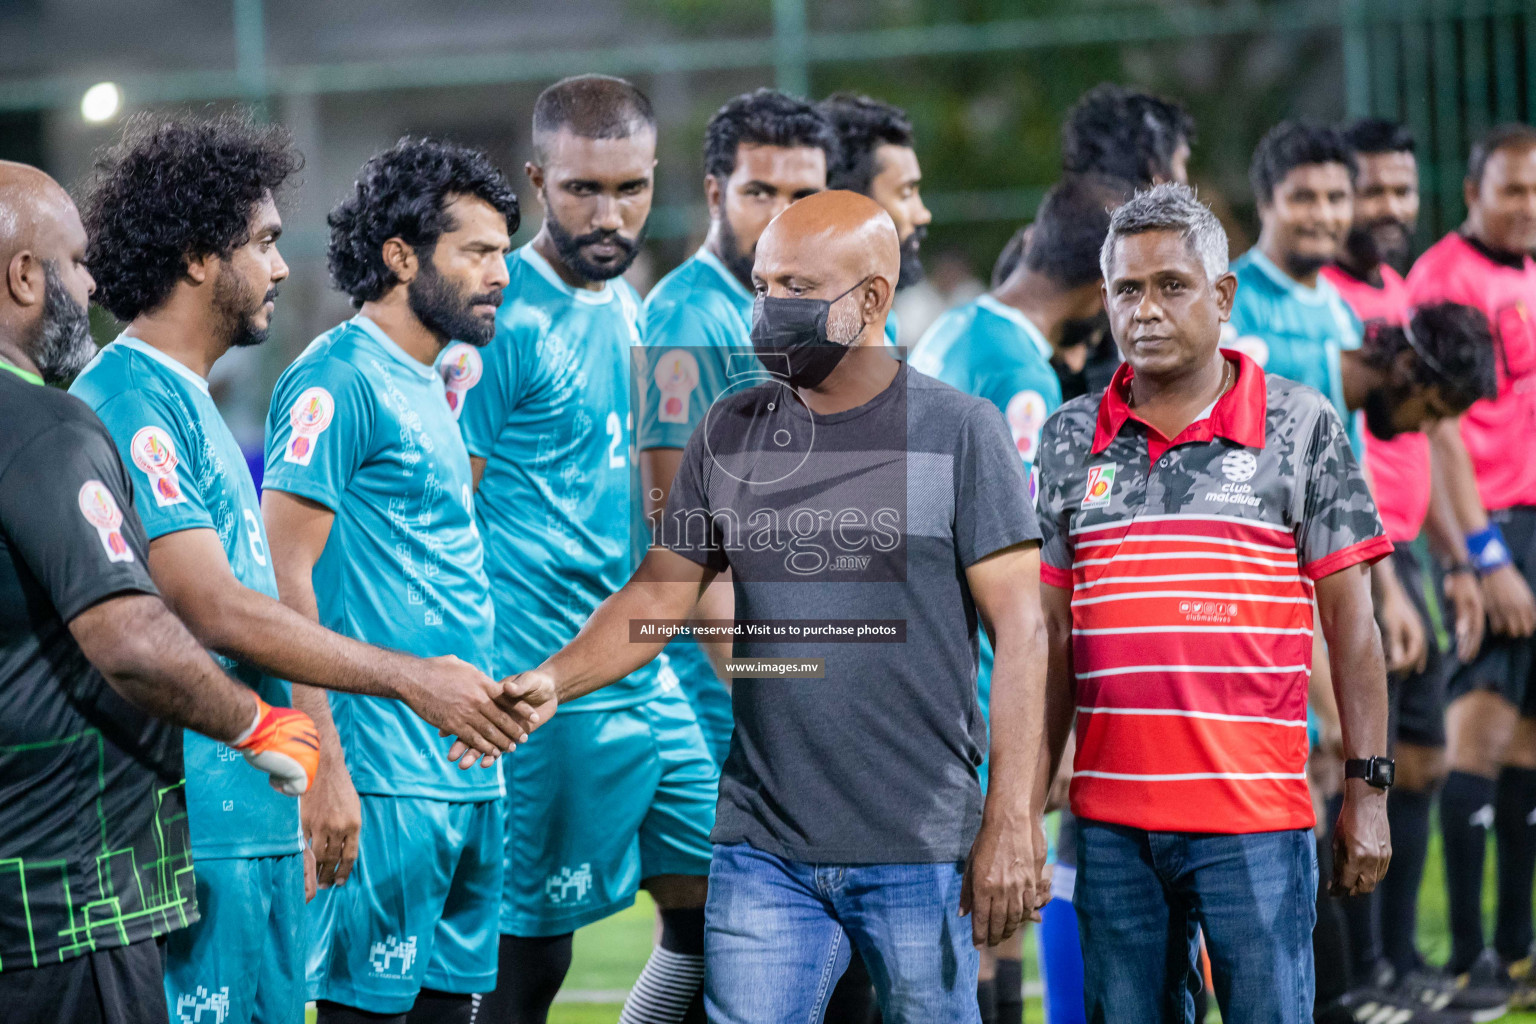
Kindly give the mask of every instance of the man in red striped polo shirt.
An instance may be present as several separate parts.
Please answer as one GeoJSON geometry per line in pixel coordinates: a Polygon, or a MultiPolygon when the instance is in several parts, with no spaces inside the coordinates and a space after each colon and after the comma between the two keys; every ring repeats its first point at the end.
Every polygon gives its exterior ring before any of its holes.
{"type": "Polygon", "coordinates": [[[1312,1020],[1314,980],[1311,946],[1317,876],[1313,810],[1306,783],[1306,702],[1316,602],[1332,665],[1347,758],[1344,803],[1336,830],[1333,887],[1342,894],[1373,890],[1390,858],[1385,792],[1392,773],[1386,754],[1387,682],[1366,567],[1392,550],[1336,412],[1318,391],[1265,373],[1246,357],[1217,348],[1237,287],[1221,225],[1186,186],[1165,184],[1141,194],[1115,212],[1103,251],[1106,302],[1115,339],[1126,361],[1104,393],[1068,402],[1045,426],[1040,448],[1041,571],[1050,643],[1048,730],[1053,766],[1076,714],[1072,811],[1080,818],[1076,906],[1083,940],[1088,1018],[1107,1021],[1191,1021],[1190,972],[1197,924],[1205,935],[1224,1021],[1300,1024],[1312,1020]]]}

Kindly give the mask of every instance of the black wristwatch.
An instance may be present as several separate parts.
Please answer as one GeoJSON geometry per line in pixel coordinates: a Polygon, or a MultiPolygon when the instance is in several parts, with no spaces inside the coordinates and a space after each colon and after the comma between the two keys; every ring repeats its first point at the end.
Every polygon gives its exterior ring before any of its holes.
{"type": "Polygon", "coordinates": [[[1345,764],[1345,778],[1361,778],[1374,787],[1385,790],[1393,785],[1395,774],[1395,763],[1392,758],[1380,757],[1374,757],[1367,759],[1346,759],[1345,764]]]}

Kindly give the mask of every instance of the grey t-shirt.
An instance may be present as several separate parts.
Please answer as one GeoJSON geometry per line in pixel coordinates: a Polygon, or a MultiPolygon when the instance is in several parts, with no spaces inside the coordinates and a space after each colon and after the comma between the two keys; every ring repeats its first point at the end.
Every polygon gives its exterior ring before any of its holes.
{"type": "Polygon", "coordinates": [[[986,751],[987,729],[977,702],[977,615],[964,570],[987,555],[1040,537],[1025,475],[1006,424],[994,406],[902,366],[891,385],[867,404],[839,414],[813,416],[791,390],[774,379],[726,391],[691,437],[674,482],[657,542],[695,562],[733,574],[737,621],[882,621],[905,632],[900,642],[804,642],[736,636],[737,658],[823,658],[824,679],[741,678],[733,685],[735,732],[721,782],[714,842],[747,842],[786,859],[815,863],[910,863],[955,861],[966,857],[980,823],[982,799],[976,771],[986,751]]]}

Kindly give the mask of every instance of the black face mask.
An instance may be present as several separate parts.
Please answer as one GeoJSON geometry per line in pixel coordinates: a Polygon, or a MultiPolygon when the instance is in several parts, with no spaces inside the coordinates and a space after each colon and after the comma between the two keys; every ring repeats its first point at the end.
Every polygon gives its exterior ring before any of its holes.
{"type": "Polygon", "coordinates": [[[758,295],[754,303],[751,337],[757,357],[771,373],[785,378],[791,386],[814,388],[828,377],[857,340],[858,334],[845,345],[828,340],[828,319],[832,305],[865,283],[865,278],[831,300],[758,295]]]}

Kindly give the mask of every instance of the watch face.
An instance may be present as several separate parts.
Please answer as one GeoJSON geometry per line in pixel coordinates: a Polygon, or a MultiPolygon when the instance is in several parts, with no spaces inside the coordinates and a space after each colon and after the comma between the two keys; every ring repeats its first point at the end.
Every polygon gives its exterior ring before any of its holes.
{"type": "Polygon", "coordinates": [[[1383,787],[1389,787],[1393,785],[1395,778],[1395,762],[1388,759],[1374,759],[1372,765],[1374,778],[1370,781],[1374,784],[1383,787]]]}

